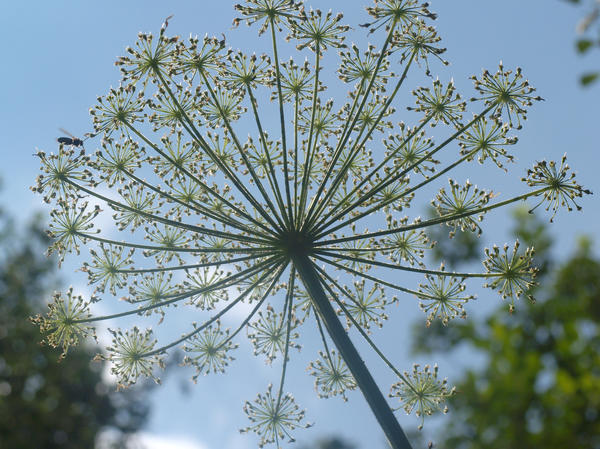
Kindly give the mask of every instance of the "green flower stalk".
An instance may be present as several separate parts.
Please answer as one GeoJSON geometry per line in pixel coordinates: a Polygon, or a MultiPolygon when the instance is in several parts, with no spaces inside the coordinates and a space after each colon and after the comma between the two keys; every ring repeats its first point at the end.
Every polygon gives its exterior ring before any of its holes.
{"type": "Polygon", "coordinates": [[[481,233],[486,212],[534,197],[555,213],[559,206],[580,208],[575,200],[590,192],[578,185],[566,163],[540,162],[523,178],[530,189],[515,197],[502,199],[469,183],[445,178],[455,167],[474,160],[500,168],[514,157],[507,150],[517,142],[511,131],[520,128],[537,96],[519,69],[485,73],[475,80],[475,109],[466,117],[467,106],[452,81],[414,89],[415,104],[399,110],[398,94],[412,71],[431,72],[430,62],[446,64],[428,5],[412,0],[379,0],[367,10],[373,20],[365,25],[383,44],[347,47],[343,15],[306,9],[290,0],[249,0],[235,8],[241,15],[234,23],[256,24],[267,42],[268,54],[255,55],[227,49],[225,39],[168,37],[166,22],[157,36],[141,33],[136,44],[117,60],[123,80],[92,108],[96,151],[60,145],[56,154],[38,153],[43,169],[33,189],[55,206],[49,231],[60,259],[87,246],[90,256],[82,267],[96,293],[88,302],[71,293],[56,295],[47,316],[37,318],[49,344],[67,349],[92,333],[94,321],[157,318],[168,326],[170,306],[190,309],[196,318],[176,341],[159,341],[147,326],[111,330],[113,338],[107,356],[121,385],[133,384],[139,376],[155,377],[168,350],[181,347],[197,376],[224,372],[234,363],[233,353],[244,330],[256,354],[281,371],[278,384],[243,406],[252,424],[244,430],[258,433],[261,446],[272,443],[279,447],[297,428],[309,426],[285,383],[288,363],[304,332],[318,331],[323,346],[309,367],[319,396],[347,398],[347,391],[361,390],[393,449],[411,447],[392,409],[352,340],[363,339],[397,378],[389,393],[401,401],[400,407],[421,417],[445,410],[444,401],[453,391],[437,378],[437,368],[401,372],[374,342],[378,328],[394,318],[390,304],[423,308],[428,323],[466,316],[466,306],[474,297],[466,292],[466,283],[478,277],[513,303],[534,284],[533,249],[487,250],[482,273],[460,273],[428,267],[426,255],[433,245],[424,231],[434,225],[481,233]],[[432,202],[439,216],[426,220],[406,215],[427,186],[441,188],[432,202]],[[94,316],[91,302],[120,296],[130,309],[110,315],[94,316]],[[326,71],[333,69],[348,92],[347,98],[326,99],[326,71]],[[232,329],[221,328],[222,318],[239,305],[251,311],[232,329]],[[281,58],[282,35],[296,46],[297,56],[281,58]],[[426,131],[434,126],[439,143],[426,131]],[[337,67],[331,52],[339,52],[337,67]]]}

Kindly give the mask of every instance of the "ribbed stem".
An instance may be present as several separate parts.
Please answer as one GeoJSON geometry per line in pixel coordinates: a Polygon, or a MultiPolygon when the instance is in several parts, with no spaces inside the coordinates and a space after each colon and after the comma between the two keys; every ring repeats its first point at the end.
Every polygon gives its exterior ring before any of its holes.
{"type": "Polygon", "coordinates": [[[311,299],[313,305],[322,319],[329,334],[342,356],[380,425],[393,449],[412,449],[407,437],[400,426],[386,400],[339,320],[324,290],[319,276],[313,264],[307,255],[297,255],[292,255],[292,261],[311,299]]]}

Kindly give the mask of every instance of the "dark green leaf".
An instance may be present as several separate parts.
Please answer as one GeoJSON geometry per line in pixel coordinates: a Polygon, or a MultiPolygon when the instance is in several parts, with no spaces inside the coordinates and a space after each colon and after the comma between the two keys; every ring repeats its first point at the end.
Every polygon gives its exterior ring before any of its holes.
{"type": "Polygon", "coordinates": [[[589,39],[581,39],[577,41],[577,51],[582,54],[589,50],[593,45],[593,42],[589,39]]]}
{"type": "Polygon", "coordinates": [[[586,74],[581,77],[580,81],[583,86],[587,86],[596,81],[600,76],[600,72],[596,72],[594,73],[590,73],[586,74]]]}

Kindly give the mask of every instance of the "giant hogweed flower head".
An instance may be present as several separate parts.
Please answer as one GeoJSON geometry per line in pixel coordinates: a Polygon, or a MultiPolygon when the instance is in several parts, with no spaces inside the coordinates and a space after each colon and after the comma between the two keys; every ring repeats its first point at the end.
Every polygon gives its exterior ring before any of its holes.
{"type": "Polygon", "coordinates": [[[322,345],[309,366],[319,396],[349,398],[351,390],[361,390],[394,449],[410,446],[391,409],[349,337],[351,332],[366,342],[397,377],[391,393],[405,409],[423,417],[441,409],[450,391],[437,377],[437,368],[401,372],[376,344],[377,329],[396,317],[391,307],[422,307],[428,323],[466,316],[468,282],[478,278],[512,302],[526,293],[533,282],[532,251],[488,249],[482,273],[463,273],[427,266],[425,254],[433,247],[424,230],[431,225],[482,233],[481,219],[496,208],[535,196],[555,212],[559,206],[580,208],[574,200],[589,192],[576,183],[564,160],[560,164],[539,162],[524,180],[534,190],[502,200],[470,183],[451,180],[448,190],[445,175],[460,164],[475,160],[502,169],[516,138],[509,135],[537,99],[520,71],[499,70],[495,76],[486,71],[474,84],[483,107],[462,117],[467,107],[452,81],[413,89],[417,104],[408,106],[414,115],[398,126],[396,103],[410,71],[441,59],[440,38],[428,22],[435,15],[415,0],[379,0],[368,11],[374,19],[368,28],[382,34],[383,45],[346,48],[348,29],[339,13],[304,10],[300,3],[284,0],[250,0],[237,7],[241,21],[258,25],[269,42],[262,55],[227,49],[224,38],[168,38],[166,23],[157,37],[144,33],[118,62],[123,76],[119,87],[111,89],[91,110],[99,150],[92,151],[60,145],[56,155],[38,152],[43,171],[34,188],[54,207],[50,232],[55,241],[52,247],[62,258],[69,253],[90,253],[82,268],[95,292],[89,302],[70,292],[56,295],[47,316],[36,319],[50,344],[67,349],[91,333],[94,321],[129,318],[171,326],[170,312],[175,306],[193,311],[194,319],[175,341],[165,341],[145,324],[125,330],[114,327],[107,356],[121,385],[130,385],[140,376],[157,377],[164,355],[173,348],[183,348],[186,363],[196,369],[196,377],[230,370],[240,336],[247,334],[255,353],[281,372],[278,383],[244,407],[261,445],[292,439],[295,429],[306,426],[304,412],[287,391],[286,373],[304,333],[318,331],[322,345]],[[341,101],[325,97],[329,52],[339,52],[339,66],[333,68],[350,93],[341,101]],[[439,215],[425,221],[411,214],[411,206],[434,184],[442,188],[432,201],[439,215]],[[121,297],[130,309],[96,317],[92,301],[121,297]],[[279,55],[282,32],[309,58],[303,64],[279,55]],[[237,307],[249,312],[229,329],[221,325],[237,307]],[[270,114],[273,103],[280,114],[270,114]]]}

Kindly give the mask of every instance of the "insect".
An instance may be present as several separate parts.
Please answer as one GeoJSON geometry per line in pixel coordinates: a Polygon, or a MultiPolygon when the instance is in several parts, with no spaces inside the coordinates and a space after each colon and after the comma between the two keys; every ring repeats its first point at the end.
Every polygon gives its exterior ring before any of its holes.
{"type": "Polygon", "coordinates": [[[59,128],[59,129],[62,133],[67,134],[68,137],[63,136],[58,138],[57,141],[62,144],[75,146],[76,147],[82,147],[85,140],[91,136],[89,135],[88,135],[83,139],[76,137],[64,129],[63,128],[59,128]]]}

